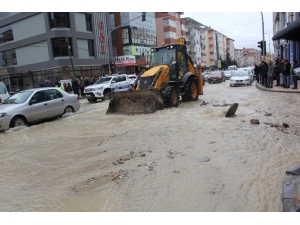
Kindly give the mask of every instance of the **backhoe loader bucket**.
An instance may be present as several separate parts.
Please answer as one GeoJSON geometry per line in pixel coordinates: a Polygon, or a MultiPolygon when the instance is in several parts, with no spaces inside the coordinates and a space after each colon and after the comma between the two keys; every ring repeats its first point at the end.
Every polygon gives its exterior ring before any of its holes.
{"type": "Polygon", "coordinates": [[[164,110],[164,104],[161,96],[158,89],[144,89],[142,90],[132,90],[116,92],[113,93],[106,114],[114,113],[125,114],[146,114],[153,113],[158,110],[164,110]]]}

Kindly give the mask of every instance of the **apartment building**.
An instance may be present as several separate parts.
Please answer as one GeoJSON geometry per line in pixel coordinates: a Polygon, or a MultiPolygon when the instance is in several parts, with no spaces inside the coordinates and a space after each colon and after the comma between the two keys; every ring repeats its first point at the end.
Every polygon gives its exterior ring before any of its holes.
{"type": "Polygon", "coordinates": [[[205,45],[208,46],[204,51],[205,55],[203,57],[203,61],[207,62],[206,67],[212,69],[217,69],[218,67],[218,55],[219,49],[217,43],[217,36],[216,31],[208,26],[205,26],[205,45]]]}
{"type": "Polygon", "coordinates": [[[242,49],[234,49],[234,58],[237,63],[237,67],[242,67],[243,63],[243,58],[242,49]]]}
{"type": "Polygon", "coordinates": [[[182,33],[181,17],[183,14],[183,12],[156,12],[155,15],[156,24],[157,40],[157,44],[158,46],[162,45],[162,43],[166,44],[175,43],[177,38],[178,38],[185,34],[186,33],[182,33]]]}
{"type": "Polygon", "coordinates": [[[191,58],[193,62],[193,66],[196,67],[198,63],[201,63],[201,66],[204,67],[206,66],[206,62],[204,62],[202,58],[203,56],[202,52],[204,51],[206,47],[205,42],[204,27],[205,26],[197,21],[196,21],[191,18],[187,17],[188,18],[182,18],[182,30],[185,31],[185,36],[187,48],[188,53],[191,58]]]}
{"type": "Polygon", "coordinates": [[[300,58],[300,37],[299,33],[300,27],[300,12],[273,12],[273,34],[276,34],[272,38],[274,46],[275,57],[279,56],[283,58],[288,59],[290,62],[295,59],[299,62],[300,58]]]}
{"type": "Polygon", "coordinates": [[[156,39],[157,35],[156,30],[156,21],[154,12],[146,12],[146,20],[142,22],[142,12],[110,12],[110,18],[112,30],[111,33],[112,45],[113,51],[110,57],[114,62],[113,73],[132,73],[140,71],[141,68],[146,66],[146,57],[151,48],[152,47],[157,45],[156,39]],[[121,28],[114,29],[118,27],[121,28]]]}
{"type": "Polygon", "coordinates": [[[231,60],[235,60],[234,44],[234,41],[236,41],[232,39],[227,37],[226,40],[226,50],[228,54],[229,52],[229,56],[231,57],[231,60]]]}
{"type": "Polygon", "coordinates": [[[252,66],[255,64],[253,63],[259,64],[261,60],[261,52],[262,51],[251,48],[245,48],[241,49],[241,65],[240,63],[239,67],[243,67],[252,66]]]}
{"type": "Polygon", "coordinates": [[[11,91],[18,89],[26,89],[38,86],[46,80],[54,81],[62,79],[69,79],[75,76],[101,76],[104,71],[103,63],[107,65],[109,48],[107,48],[107,34],[109,29],[109,17],[108,13],[58,12],[13,13],[2,13],[0,15],[0,80],[4,81],[11,91]]]}

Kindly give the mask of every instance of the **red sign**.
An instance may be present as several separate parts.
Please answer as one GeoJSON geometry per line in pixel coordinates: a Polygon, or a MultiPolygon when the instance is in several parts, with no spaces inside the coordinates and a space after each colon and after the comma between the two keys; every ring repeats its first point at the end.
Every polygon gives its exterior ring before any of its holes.
{"type": "MultiPolygon", "coordinates": [[[[101,43],[101,53],[105,54],[105,36],[102,32],[101,30],[100,36],[99,34],[99,39],[101,43]]],[[[99,21],[98,24],[99,29],[102,30],[104,30],[104,25],[103,21],[99,21]]]]}

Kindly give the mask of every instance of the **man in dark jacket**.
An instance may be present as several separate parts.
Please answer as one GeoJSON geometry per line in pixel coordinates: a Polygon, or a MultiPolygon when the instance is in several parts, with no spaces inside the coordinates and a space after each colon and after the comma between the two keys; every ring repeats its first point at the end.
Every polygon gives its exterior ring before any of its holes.
{"type": "Polygon", "coordinates": [[[262,79],[263,83],[262,83],[264,87],[268,87],[268,66],[266,62],[264,60],[262,63],[262,73],[261,71],[262,75],[262,79]]]}
{"type": "Polygon", "coordinates": [[[289,60],[285,60],[284,65],[283,76],[283,80],[284,88],[290,88],[290,70],[291,64],[287,61],[289,60]]]}
{"type": "Polygon", "coordinates": [[[77,94],[79,97],[79,92],[78,79],[79,81],[78,77],[74,78],[72,80],[72,86],[74,94],[77,94]]]}
{"type": "Polygon", "coordinates": [[[291,72],[293,80],[294,86],[292,89],[297,89],[298,78],[293,70],[300,67],[299,66],[297,63],[297,60],[293,60],[293,63],[292,72],[291,72]]]}
{"type": "Polygon", "coordinates": [[[274,86],[280,86],[280,75],[279,60],[277,59],[275,61],[274,70],[274,74],[276,81],[276,85],[274,86]]]}
{"type": "Polygon", "coordinates": [[[254,75],[255,73],[257,83],[259,83],[259,68],[255,62],[254,67],[254,75]]]}
{"type": "Polygon", "coordinates": [[[285,63],[285,59],[279,59],[279,67],[280,71],[279,80],[281,75],[282,78],[282,83],[279,85],[283,87],[286,85],[283,83],[284,80],[283,77],[283,73],[285,64],[283,63],[285,63]]]}

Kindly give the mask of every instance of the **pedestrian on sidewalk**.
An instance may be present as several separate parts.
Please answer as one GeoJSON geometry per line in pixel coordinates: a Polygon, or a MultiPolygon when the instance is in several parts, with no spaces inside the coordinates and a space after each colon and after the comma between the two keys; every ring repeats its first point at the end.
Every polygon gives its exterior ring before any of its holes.
{"type": "Polygon", "coordinates": [[[259,68],[257,64],[255,62],[254,64],[254,72],[256,79],[257,83],[259,83],[259,68]]]}
{"type": "Polygon", "coordinates": [[[264,60],[262,63],[262,73],[261,71],[262,75],[262,78],[263,84],[261,85],[267,88],[268,88],[268,65],[264,60]]]}
{"type": "Polygon", "coordinates": [[[287,61],[289,60],[285,60],[284,64],[283,75],[284,83],[283,81],[284,85],[284,88],[290,88],[290,70],[291,64],[287,61]]]}
{"type": "Polygon", "coordinates": [[[274,70],[274,66],[272,61],[269,61],[268,64],[268,88],[273,88],[273,82],[274,70]]]}
{"type": "Polygon", "coordinates": [[[280,72],[279,63],[279,59],[276,59],[275,61],[274,70],[274,74],[276,81],[276,85],[274,86],[280,86],[280,72]]]}
{"type": "Polygon", "coordinates": [[[282,83],[278,86],[284,87],[285,85],[283,75],[283,73],[285,65],[284,62],[285,64],[285,59],[280,59],[279,57],[279,67],[280,71],[279,82],[280,84],[280,75],[282,78],[282,83]]]}
{"type": "Polygon", "coordinates": [[[259,78],[259,84],[263,84],[262,79],[262,61],[261,61],[258,66],[259,76],[258,74],[259,78]]]}
{"type": "Polygon", "coordinates": [[[297,89],[298,77],[298,75],[297,77],[294,71],[294,69],[299,68],[299,65],[297,64],[297,60],[293,60],[293,65],[291,71],[292,69],[291,74],[293,79],[294,87],[291,89],[297,89]]]}

